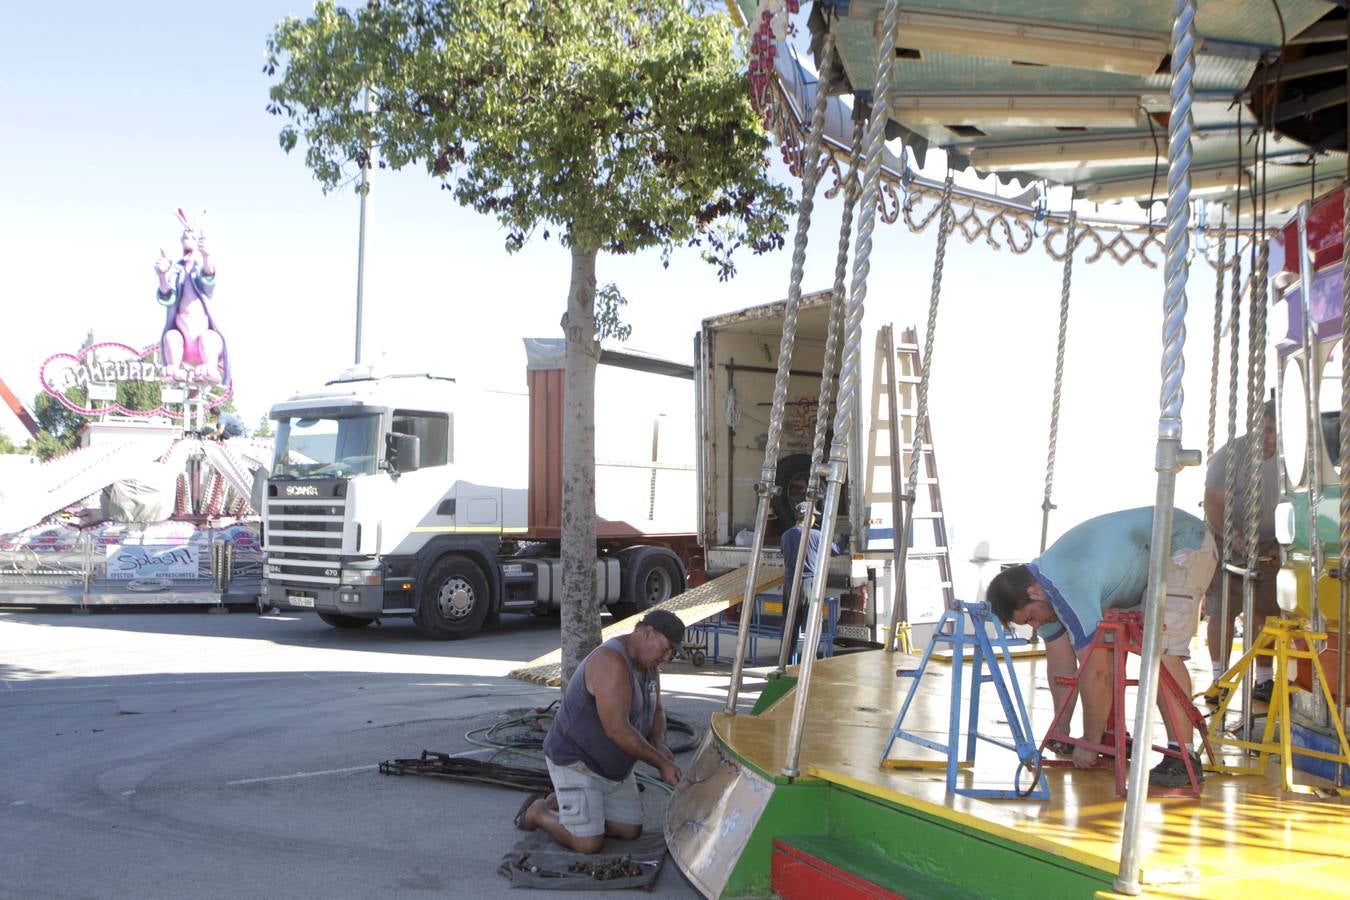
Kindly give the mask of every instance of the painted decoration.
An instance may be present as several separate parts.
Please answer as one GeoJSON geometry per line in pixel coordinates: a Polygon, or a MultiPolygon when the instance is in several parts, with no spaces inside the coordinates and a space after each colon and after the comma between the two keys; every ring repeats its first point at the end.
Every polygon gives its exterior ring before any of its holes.
{"type": "MultiPolygon", "coordinates": [[[[164,382],[163,372],[157,361],[158,346],[153,345],[138,349],[122,343],[104,342],[92,344],[75,354],[57,353],[45,360],[39,373],[43,389],[69,409],[82,415],[94,416],[110,412],[135,417],[170,416],[174,414],[163,404],[150,410],[133,410],[115,402],[101,408],[93,408],[88,402],[81,404],[67,395],[70,389],[98,384],[114,384],[120,382],[164,382]]],[[[197,387],[200,401],[205,403],[207,409],[213,409],[225,403],[232,394],[232,386],[212,386],[202,385],[197,387]]]]}
{"type": "Polygon", "coordinates": [[[149,578],[196,579],[199,572],[198,547],[193,545],[129,545],[111,544],[106,546],[106,578],[127,580],[149,578]]]}

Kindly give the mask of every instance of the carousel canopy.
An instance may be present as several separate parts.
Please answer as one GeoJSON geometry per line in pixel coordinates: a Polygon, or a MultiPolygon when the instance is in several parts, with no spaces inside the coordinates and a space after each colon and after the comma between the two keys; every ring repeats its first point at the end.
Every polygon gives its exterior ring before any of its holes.
{"type": "MultiPolygon", "coordinates": [[[[1070,185],[1078,197],[1095,202],[1163,200],[1166,181],[1173,2],[1153,0],[926,0],[900,4],[890,102],[890,137],[902,137],[922,166],[929,146],[947,151],[951,165],[1011,179],[1070,185]]],[[[1264,183],[1269,208],[1283,208],[1342,181],[1346,170],[1346,13],[1342,5],[1319,0],[1197,0],[1192,195],[1231,203],[1240,184],[1245,207],[1255,174],[1264,183]]],[[[832,94],[871,96],[885,5],[883,0],[816,0],[808,18],[817,69],[834,72],[826,87],[832,94]],[[834,60],[820,59],[826,29],[835,35],[834,60]]],[[[764,4],[736,0],[749,21],[756,22],[764,4]]]]}

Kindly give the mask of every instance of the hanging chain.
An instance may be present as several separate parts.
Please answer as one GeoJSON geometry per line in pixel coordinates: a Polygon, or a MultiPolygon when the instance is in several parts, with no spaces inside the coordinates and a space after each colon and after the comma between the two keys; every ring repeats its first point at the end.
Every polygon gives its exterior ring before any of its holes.
{"type": "MultiPolygon", "coordinates": [[[[1248,482],[1246,486],[1246,519],[1245,523],[1246,557],[1245,565],[1249,576],[1255,573],[1258,556],[1258,528],[1261,503],[1261,484],[1260,471],[1263,455],[1262,431],[1264,414],[1266,319],[1266,300],[1269,258],[1269,242],[1261,242],[1252,289],[1250,323],[1248,339],[1249,357],[1248,374],[1248,482]]],[[[1305,275],[1304,290],[1311,290],[1311,275],[1305,275]]],[[[1310,378],[1316,377],[1311,362],[1308,369],[1310,378]]],[[[1315,437],[1310,431],[1308,440],[1315,444],[1315,437]]],[[[1319,542],[1314,534],[1312,542],[1315,549],[1319,542]]],[[[1312,579],[1319,577],[1315,566],[1312,579]]],[[[1248,588],[1244,582],[1244,595],[1248,588]]],[[[1253,643],[1257,635],[1251,635],[1253,643]]]]}
{"type": "Polygon", "coordinates": [[[1044,553],[1047,545],[1049,512],[1055,508],[1052,498],[1057,446],[1058,423],[1060,414],[1064,364],[1070,301],[1077,218],[1077,212],[1071,212],[1067,228],[1060,303],[1055,370],[1042,509],[1043,515],[1040,552],[1044,553]]]}

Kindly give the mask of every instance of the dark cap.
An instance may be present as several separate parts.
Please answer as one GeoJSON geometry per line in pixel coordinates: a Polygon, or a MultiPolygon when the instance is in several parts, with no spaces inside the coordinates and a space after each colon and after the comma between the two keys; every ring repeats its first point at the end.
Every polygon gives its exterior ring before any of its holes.
{"type": "Polygon", "coordinates": [[[638,627],[649,626],[666,637],[677,651],[682,645],[685,629],[685,625],[679,617],[669,611],[661,609],[654,609],[647,613],[640,622],[638,627]]]}

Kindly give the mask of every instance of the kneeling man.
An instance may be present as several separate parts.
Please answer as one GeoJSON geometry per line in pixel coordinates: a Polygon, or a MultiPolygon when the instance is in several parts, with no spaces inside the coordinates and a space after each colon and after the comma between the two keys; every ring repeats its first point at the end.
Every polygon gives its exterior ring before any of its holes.
{"type": "Polygon", "coordinates": [[[649,611],[632,633],[605,641],[585,658],[570,680],[543,745],[554,793],[534,801],[517,817],[517,825],[527,831],[542,827],[563,845],[579,853],[598,853],[606,836],[630,841],[642,833],[642,810],[634,772],[635,763],[642,760],[657,769],[665,782],[674,787],[682,775],[665,740],[666,722],[660,697],[659,665],[672,658],[682,644],[685,626],[677,616],[665,610],[649,611]]]}
{"type": "MultiPolygon", "coordinates": [[[[1132,609],[1141,606],[1147,585],[1154,508],[1150,507],[1105,514],[1074,526],[1030,564],[1011,567],[991,579],[986,595],[992,610],[1004,624],[1032,625],[1045,641],[1051,691],[1057,708],[1071,688],[1058,682],[1058,676],[1072,676],[1085,655],[1106,609],[1132,609]]],[[[1214,541],[1200,518],[1174,510],[1162,638],[1162,664],[1189,698],[1192,684],[1186,667],[1191,639],[1196,632],[1199,605],[1218,561],[1214,541]]],[[[1111,701],[1111,670],[1106,654],[1095,654],[1089,666],[1078,673],[1083,709],[1083,740],[1101,744],[1111,701]]],[[[1184,764],[1180,758],[1167,757],[1150,772],[1150,785],[1179,788],[1188,782],[1184,764]]],[[[1188,749],[1199,771],[1198,758],[1191,748],[1193,729],[1188,718],[1183,718],[1174,734],[1166,716],[1172,746],[1188,749]]],[[[1082,747],[1073,749],[1073,763],[1081,769],[1096,766],[1100,754],[1082,747]]],[[[1161,709],[1165,698],[1160,690],[1158,702],[1161,709]]]]}

